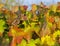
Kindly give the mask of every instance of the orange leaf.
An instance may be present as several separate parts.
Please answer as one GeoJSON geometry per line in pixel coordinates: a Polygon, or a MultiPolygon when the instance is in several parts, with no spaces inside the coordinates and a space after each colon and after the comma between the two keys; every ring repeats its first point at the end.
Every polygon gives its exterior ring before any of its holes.
{"type": "Polygon", "coordinates": [[[12,36],[10,31],[9,33],[8,31],[8,36],[12,36]]]}
{"type": "Polygon", "coordinates": [[[2,36],[2,33],[0,31],[0,36],[2,36]]]}
{"type": "Polygon", "coordinates": [[[54,18],[52,17],[50,17],[49,20],[50,22],[54,22],[54,18]]]}
{"type": "Polygon", "coordinates": [[[31,40],[31,35],[27,33],[24,35],[24,37],[29,43],[30,38],[31,40]]]}
{"type": "Polygon", "coordinates": [[[19,36],[18,38],[17,36],[17,43],[20,44],[23,38],[23,36],[19,36]]]}
{"type": "Polygon", "coordinates": [[[23,31],[21,29],[16,26],[13,26],[13,29],[20,32],[21,31],[23,31]]]}
{"type": "Polygon", "coordinates": [[[14,36],[13,38],[10,46],[16,46],[16,38],[14,36]]]}

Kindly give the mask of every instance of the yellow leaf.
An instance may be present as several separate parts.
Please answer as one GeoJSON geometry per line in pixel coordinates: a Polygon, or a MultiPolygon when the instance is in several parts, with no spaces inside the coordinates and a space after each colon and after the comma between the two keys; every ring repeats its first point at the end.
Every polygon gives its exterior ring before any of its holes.
{"type": "Polygon", "coordinates": [[[0,4],[0,8],[4,7],[4,4],[0,4]]]}
{"type": "Polygon", "coordinates": [[[42,38],[41,36],[41,44],[44,44],[45,40],[45,39],[44,35],[42,38]]]}
{"type": "Polygon", "coordinates": [[[36,11],[37,9],[37,7],[34,3],[32,6],[32,11],[36,11]]]}
{"type": "Polygon", "coordinates": [[[55,12],[56,12],[57,6],[55,5],[51,5],[51,8],[50,9],[55,12]]]}

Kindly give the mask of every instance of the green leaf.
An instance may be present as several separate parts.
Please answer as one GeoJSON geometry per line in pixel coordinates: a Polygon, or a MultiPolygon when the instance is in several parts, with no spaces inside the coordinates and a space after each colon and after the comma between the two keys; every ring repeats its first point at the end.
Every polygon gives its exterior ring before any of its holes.
{"type": "Polygon", "coordinates": [[[26,46],[36,46],[34,40],[32,38],[30,41],[26,46]]]}
{"type": "Polygon", "coordinates": [[[56,12],[55,15],[55,16],[59,16],[60,18],[60,12],[56,12]]]}
{"type": "Polygon", "coordinates": [[[26,46],[26,40],[23,39],[21,43],[17,45],[20,46],[26,46]]]}
{"type": "Polygon", "coordinates": [[[19,27],[20,28],[25,28],[24,24],[20,24],[19,27]]]}
{"type": "Polygon", "coordinates": [[[38,37],[35,41],[35,43],[40,43],[40,39],[38,37]]]}
{"type": "Polygon", "coordinates": [[[50,11],[49,14],[50,15],[54,15],[54,11],[50,11]]]}
{"type": "Polygon", "coordinates": [[[38,37],[35,41],[36,46],[40,46],[41,44],[40,43],[40,39],[38,37]]]}
{"type": "Polygon", "coordinates": [[[1,19],[0,22],[0,32],[3,33],[5,28],[4,25],[5,25],[5,21],[1,19]]]}

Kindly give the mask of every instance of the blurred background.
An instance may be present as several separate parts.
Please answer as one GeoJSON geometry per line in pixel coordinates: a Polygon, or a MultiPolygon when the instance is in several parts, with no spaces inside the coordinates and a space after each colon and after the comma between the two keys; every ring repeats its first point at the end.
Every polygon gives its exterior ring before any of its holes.
{"type": "MultiPolygon", "coordinates": [[[[47,5],[54,3],[60,2],[60,0],[8,0],[9,2],[12,1],[19,2],[19,4],[24,5],[30,5],[35,3],[36,4],[40,4],[38,3],[43,2],[47,5]]],[[[2,1],[4,4],[6,0],[1,0],[0,1],[1,2],[2,1]]]]}
{"type": "Polygon", "coordinates": [[[46,5],[57,4],[55,3],[60,2],[60,0],[4,0],[0,0],[0,3],[6,3],[6,1],[9,3],[7,4],[14,5],[27,5],[28,6],[28,10],[31,9],[31,5],[34,4],[35,4],[39,5],[40,3],[41,2],[42,2],[46,5]]]}

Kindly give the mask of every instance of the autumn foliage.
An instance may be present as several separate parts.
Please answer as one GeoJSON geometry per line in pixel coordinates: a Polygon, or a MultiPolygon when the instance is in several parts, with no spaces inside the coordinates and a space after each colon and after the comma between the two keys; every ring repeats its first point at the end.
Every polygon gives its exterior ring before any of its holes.
{"type": "Polygon", "coordinates": [[[0,42],[2,46],[6,45],[7,46],[60,46],[60,3],[57,3],[57,5],[54,4],[49,6],[44,5],[41,1],[41,4],[40,5],[32,4],[31,8],[33,8],[29,11],[27,10],[28,8],[28,6],[23,5],[25,6],[13,6],[11,10],[7,8],[3,7],[6,5],[4,4],[0,4],[0,42]]]}

